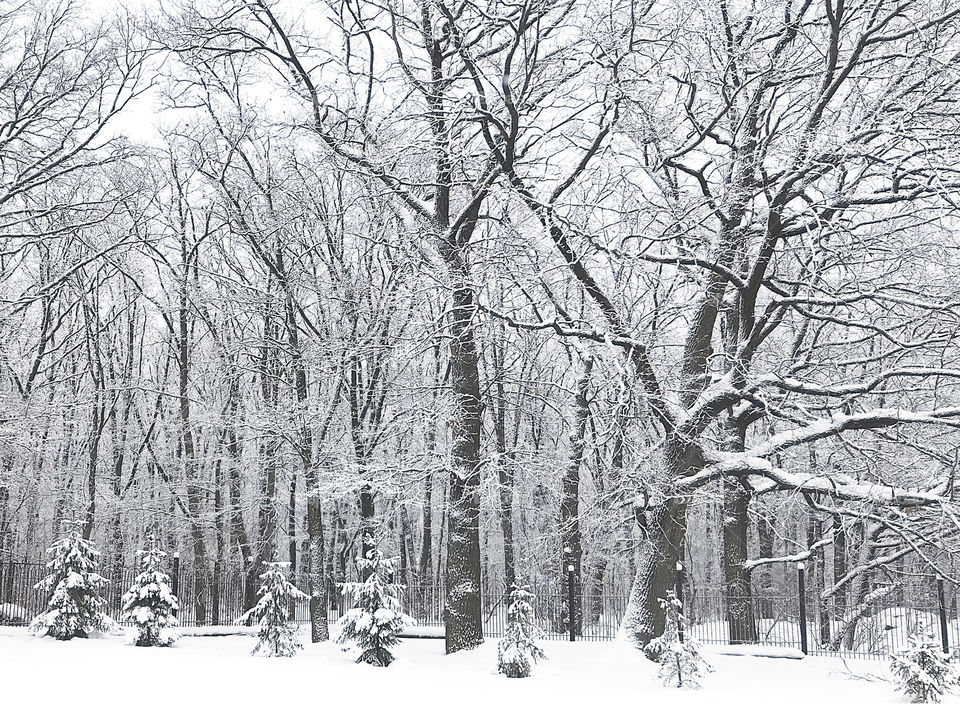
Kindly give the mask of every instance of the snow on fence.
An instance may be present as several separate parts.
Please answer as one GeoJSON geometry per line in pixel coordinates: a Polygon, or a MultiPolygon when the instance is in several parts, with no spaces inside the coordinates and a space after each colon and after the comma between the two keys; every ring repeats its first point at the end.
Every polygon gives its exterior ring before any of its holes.
{"type": "MultiPolygon", "coordinates": [[[[949,609],[934,600],[906,602],[892,594],[874,593],[873,599],[855,606],[837,598],[822,603],[815,594],[806,593],[804,607],[807,653],[852,656],[881,656],[905,647],[907,638],[922,623],[956,653],[960,642],[960,624],[954,603],[949,609]]],[[[700,591],[688,594],[685,609],[690,634],[702,643],[758,645],[803,649],[800,595],[738,597],[700,591]]],[[[222,627],[234,625],[256,596],[245,575],[235,570],[216,573],[204,579],[187,570],[179,569],[172,576],[172,584],[181,601],[180,621],[186,627],[222,627]]],[[[47,572],[40,563],[0,562],[0,625],[24,625],[44,608],[46,600],[34,587],[47,572]]],[[[577,597],[577,641],[607,641],[615,638],[627,603],[627,596],[604,594],[577,597]]],[[[403,593],[403,610],[418,622],[413,634],[428,637],[443,636],[443,586],[408,586],[403,593]]],[[[538,621],[548,638],[561,641],[569,636],[567,595],[559,587],[531,588],[536,596],[534,607],[538,621]]],[[[506,627],[506,592],[486,592],[482,598],[484,633],[489,637],[499,637],[506,627]]],[[[110,581],[104,593],[108,614],[115,618],[120,615],[121,597],[132,581],[136,571],[102,572],[110,581]]],[[[353,602],[336,588],[330,586],[326,604],[328,621],[334,623],[353,602]]],[[[309,599],[300,599],[294,606],[294,620],[302,625],[309,622],[309,599]]],[[[311,577],[300,572],[290,579],[305,592],[311,591],[311,577]]]]}

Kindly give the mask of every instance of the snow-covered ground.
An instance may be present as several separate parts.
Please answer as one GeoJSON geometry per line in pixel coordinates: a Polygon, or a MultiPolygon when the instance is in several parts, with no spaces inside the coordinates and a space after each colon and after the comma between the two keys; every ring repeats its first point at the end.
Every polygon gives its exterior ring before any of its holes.
{"type": "MultiPolygon", "coordinates": [[[[704,653],[715,669],[701,690],[664,689],[654,677],[656,666],[622,643],[543,643],[549,659],[538,666],[532,679],[512,680],[496,674],[496,644],[493,640],[476,650],[445,657],[440,639],[407,640],[394,649],[398,659],[389,669],[355,665],[356,651],[331,643],[310,645],[296,658],[261,658],[248,655],[256,640],[251,636],[185,637],[173,648],[138,648],[125,645],[122,638],[113,636],[65,642],[30,637],[23,628],[0,627],[0,718],[116,718],[190,720],[194,718],[286,718],[378,717],[458,720],[465,718],[542,720],[602,718],[765,718],[799,717],[827,720],[849,711],[872,720],[903,717],[910,707],[888,683],[866,679],[888,674],[883,662],[814,657],[797,660],[724,655],[707,646],[704,653]]],[[[956,717],[958,698],[948,697],[944,706],[923,711],[956,717]]]]}

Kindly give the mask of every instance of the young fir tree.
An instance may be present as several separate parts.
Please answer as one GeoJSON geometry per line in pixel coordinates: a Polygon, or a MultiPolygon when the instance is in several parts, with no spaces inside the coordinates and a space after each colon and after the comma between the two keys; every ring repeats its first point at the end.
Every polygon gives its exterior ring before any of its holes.
{"type": "Polygon", "coordinates": [[[289,608],[293,600],[307,596],[288,581],[286,573],[287,562],[266,562],[267,571],[260,575],[261,583],[258,604],[240,617],[239,622],[250,624],[253,620],[259,623],[258,642],[251,654],[261,654],[268,657],[293,657],[303,647],[296,637],[297,626],[289,623],[289,608]]]}
{"type": "Polygon", "coordinates": [[[98,591],[108,582],[97,572],[99,552],[75,529],[56,542],[47,552],[53,556],[47,564],[50,573],[34,587],[48,596],[47,610],[33,619],[29,629],[34,635],[41,636],[47,635],[60,640],[69,640],[75,637],[87,638],[91,631],[108,631],[114,628],[114,623],[102,610],[105,604],[98,591]]]}
{"type": "Polygon", "coordinates": [[[341,643],[355,642],[363,651],[356,663],[364,662],[377,666],[387,667],[395,658],[387,648],[400,643],[399,636],[406,625],[414,623],[413,619],[402,613],[400,600],[403,586],[385,581],[382,574],[393,573],[393,561],[383,559],[382,553],[375,549],[369,551],[366,558],[357,558],[357,567],[361,577],[367,577],[363,582],[345,583],[343,593],[355,595],[356,605],[344,614],[339,623],[341,630],[337,641],[341,643]]]}
{"type": "Polygon", "coordinates": [[[510,603],[507,613],[507,626],[506,631],[498,646],[498,671],[510,678],[524,678],[530,676],[533,666],[538,660],[546,659],[546,655],[536,642],[542,637],[542,633],[535,623],[532,602],[535,596],[524,586],[517,584],[510,591],[510,603]]]}
{"type": "Polygon", "coordinates": [[[138,553],[141,557],[141,571],[128,591],[123,595],[121,621],[132,621],[136,627],[129,636],[131,643],[141,647],[152,646],[168,647],[178,640],[180,636],[176,629],[179,623],[175,615],[179,608],[178,601],[170,589],[170,578],[163,570],[163,564],[166,553],[159,549],[156,538],[152,535],[147,538],[147,549],[138,553]]]}
{"type": "Polygon", "coordinates": [[[660,665],[658,676],[666,687],[683,687],[700,688],[702,676],[713,670],[699,652],[699,644],[691,638],[688,632],[682,632],[685,621],[682,611],[682,605],[673,591],[669,591],[667,598],[658,600],[666,615],[665,631],[662,636],[653,640],[647,649],[651,656],[657,658],[660,665]]]}
{"type": "Polygon", "coordinates": [[[960,684],[960,674],[949,653],[944,653],[930,632],[921,624],[915,633],[908,638],[908,648],[891,656],[891,670],[894,674],[897,687],[914,703],[939,703],[943,694],[955,690],[960,684]]]}

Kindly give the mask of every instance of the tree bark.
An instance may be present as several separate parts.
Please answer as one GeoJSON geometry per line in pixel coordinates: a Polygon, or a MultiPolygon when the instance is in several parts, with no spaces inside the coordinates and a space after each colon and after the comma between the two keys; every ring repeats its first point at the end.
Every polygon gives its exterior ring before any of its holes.
{"type": "Polygon", "coordinates": [[[579,512],[580,469],[583,463],[587,425],[590,411],[588,395],[594,359],[587,357],[577,387],[575,398],[575,411],[569,439],[571,457],[564,477],[561,501],[559,522],[561,538],[561,578],[567,579],[569,574],[565,566],[567,562],[573,563],[573,597],[574,607],[567,607],[568,602],[565,598],[564,604],[569,631],[571,625],[575,634],[582,635],[583,617],[581,604],[582,594],[582,558],[583,554],[579,512]]]}
{"type": "Polygon", "coordinates": [[[478,646],[483,640],[481,593],[480,541],[479,532],[480,506],[479,486],[480,482],[481,404],[478,362],[472,322],[475,309],[473,290],[462,275],[454,289],[451,313],[451,379],[455,401],[452,438],[452,466],[449,478],[449,507],[447,519],[446,602],[445,612],[446,652],[450,653],[478,646]]]}

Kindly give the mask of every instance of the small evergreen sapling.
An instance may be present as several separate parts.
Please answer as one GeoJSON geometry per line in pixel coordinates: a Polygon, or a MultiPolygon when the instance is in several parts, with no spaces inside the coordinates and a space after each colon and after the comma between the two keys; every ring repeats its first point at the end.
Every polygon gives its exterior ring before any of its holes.
{"type": "Polygon", "coordinates": [[[367,558],[357,558],[357,566],[361,576],[367,578],[362,582],[344,583],[343,594],[355,594],[356,604],[339,622],[341,628],[338,643],[355,642],[363,651],[356,663],[364,662],[377,666],[386,667],[395,659],[389,648],[399,643],[399,635],[407,625],[416,621],[401,612],[401,595],[403,588],[399,584],[385,582],[382,575],[392,573],[393,565],[392,560],[384,560],[380,552],[374,548],[367,553],[367,558]]]}
{"type": "Polygon", "coordinates": [[[960,683],[960,674],[950,655],[943,652],[931,633],[922,625],[908,639],[908,648],[891,656],[891,670],[894,674],[897,687],[914,703],[939,703],[941,696],[956,689],[960,683]]]}
{"type": "Polygon", "coordinates": [[[99,590],[108,582],[97,572],[99,552],[75,529],[56,542],[47,552],[53,556],[47,564],[50,573],[34,587],[49,596],[47,610],[34,618],[29,629],[36,636],[50,636],[60,640],[69,640],[75,637],[86,638],[92,630],[107,632],[116,626],[102,610],[106,602],[100,597],[99,590]]]}
{"type": "Polygon", "coordinates": [[[510,593],[510,604],[507,611],[507,624],[506,631],[498,645],[498,672],[510,678],[525,678],[530,676],[533,666],[538,660],[546,659],[546,655],[536,642],[542,637],[542,633],[535,623],[532,602],[535,596],[523,585],[514,585],[510,593]]]}
{"type": "Polygon", "coordinates": [[[666,615],[665,629],[663,635],[651,641],[647,649],[648,653],[657,659],[660,665],[658,676],[666,687],[684,687],[699,688],[704,675],[713,670],[699,652],[699,644],[691,638],[688,632],[681,637],[681,630],[684,626],[685,621],[682,611],[682,605],[673,591],[669,591],[666,599],[661,598],[659,602],[666,615]]]}
{"type": "Polygon", "coordinates": [[[138,553],[141,557],[141,571],[128,591],[122,597],[123,608],[120,621],[131,621],[136,625],[129,637],[131,644],[143,647],[155,646],[168,647],[177,641],[180,637],[176,629],[180,623],[175,615],[179,608],[178,600],[173,594],[169,586],[170,578],[163,570],[163,564],[166,553],[160,550],[155,537],[151,535],[147,542],[147,549],[138,553]]]}
{"type": "Polygon", "coordinates": [[[261,654],[268,657],[293,657],[303,647],[296,637],[297,626],[288,623],[288,610],[293,600],[307,596],[288,581],[285,568],[290,563],[282,562],[265,563],[267,570],[260,575],[261,583],[258,604],[240,617],[239,622],[249,624],[256,620],[259,624],[258,642],[251,654],[261,654]]]}

